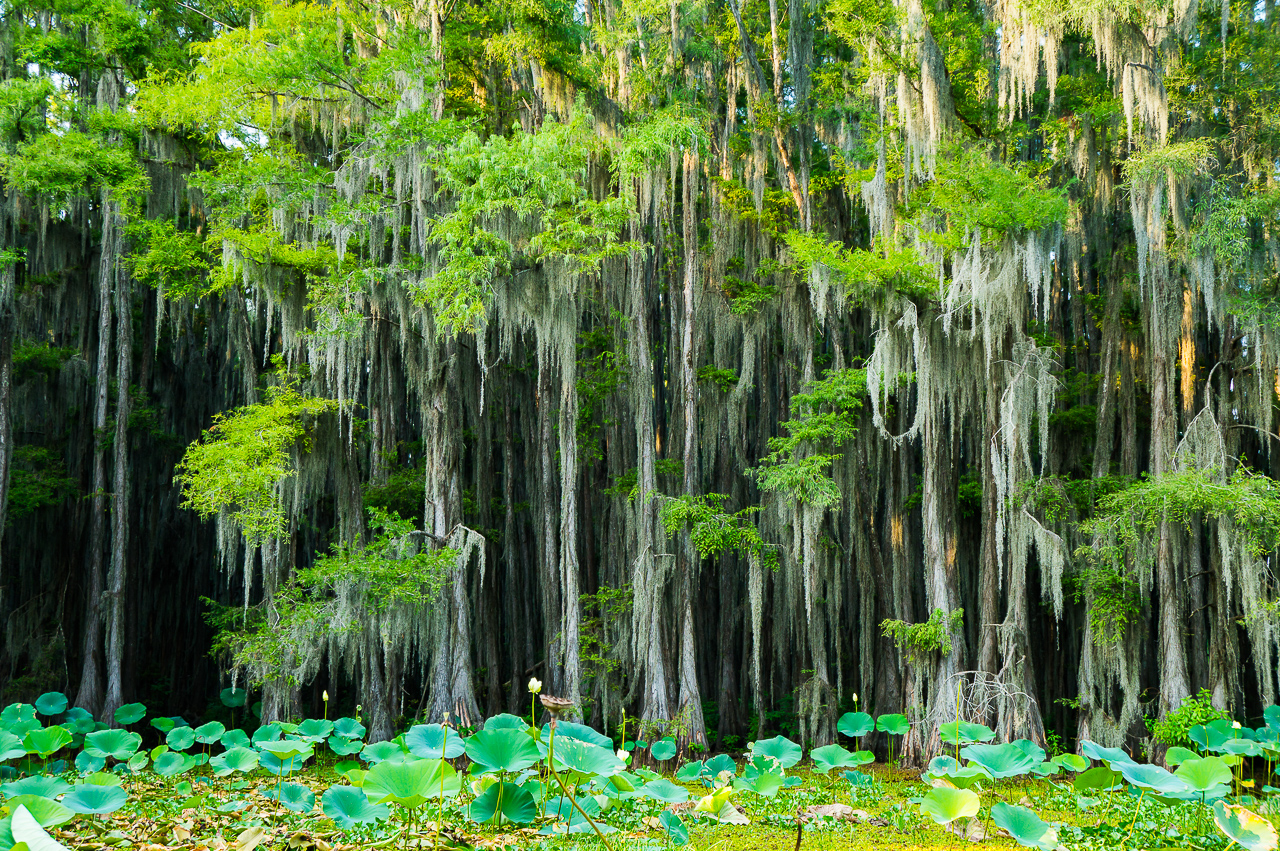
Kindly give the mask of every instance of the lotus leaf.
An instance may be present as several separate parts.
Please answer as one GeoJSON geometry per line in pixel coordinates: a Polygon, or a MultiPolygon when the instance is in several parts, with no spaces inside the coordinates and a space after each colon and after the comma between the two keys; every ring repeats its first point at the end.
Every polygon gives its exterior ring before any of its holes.
{"type": "Polygon", "coordinates": [[[109,786],[122,786],[123,780],[118,774],[102,771],[88,775],[81,780],[81,784],[109,786]]]}
{"type": "Polygon", "coordinates": [[[814,764],[814,770],[822,774],[827,774],[833,769],[858,767],[862,763],[856,759],[854,754],[837,745],[833,744],[813,749],[810,753],[810,757],[814,764]]]}
{"type": "Polygon", "coordinates": [[[6,798],[13,798],[32,795],[52,799],[69,792],[72,788],[71,784],[58,778],[48,775],[34,775],[0,785],[0,793],[6,798]]]}
{"type": "Polygon", "coordinates": [[[0,762],[20,758],[26,755],[27,751],[19,737],[12,733],[4,730],[0,730],[0,762]]]}
{"type": "Polygon", "coordinates": [[[694,808],[694,812],[705,812],[718,816],[724,806],[728,805],[735,791],[733,786],[725,786],[698,800],[694,808]]]}
{"type": "Polygon", "coordinates": [[[1263,716],[1267,726],[1280,731],[1280,706],[1274,704],[1265,708],[1263,716]]]}
{"type": "Polygon", "coordinates": [[[334,734],[347,739],[362,739],[366,733],[366,728],[357,719],[349,717],[338,718],[334,723],[334,734]]]}
{"type": "Polygon", "coordinates": [[[686,789],[673,783],[665,778],[660,778],[647,782],[637,790],[637,795],[649,798],[667,804],[673,804],[682,803],[689,800],[689,795],[686,789]]]}
{"type": "Polygon", "coordinates": [[[79,784],[61,800],[63,805],[76,813],[96,815],[109,814],[121,808],[128,801],[128,794],[118,786],[109,786],[89,784],[79,784]]]}
{"type": "Polygon", "coordinates": [[[862,737],[872,732],[875,728],[875,721],[870,715],[864,712],[852,712],[842,715],[837,723],[837,732],[852,738],[862,737]]]}
{"type": "Polygon", "coordinates": [[[475,822],[501,824],[505,822],[524,824],[532,822],[538,815],[537,805],[530,793],[522,787],[510,782],[493,783],[470,805],[469,814],[475,822]]]}
{"type": "Polygon", "coordinates": [[[247,698],[247,692],[243,689],[230,687],[222,689],[220,695],[220,699],[224,706],[232,709],[241,707],[245,705],[247,698]]]}
{"type": "Polygon", "coordinates": [[[1220,725],[1211,723],[1207,725],[1193,725],[1188,732],[1188,738],[1203,750],[1220,752],[1226,743],[1235,738],[1234,732],[1228,725],[1225,729],[1220,725]]]}
{"type": "Polygon", "coordinates": [[[262,725],[255,730],[251,738],[252,744],[257,745],[264,742],[279,741],[283,736],[283,730],[280,724],[276,723],[262,725]]]}
{"type": "Polygon", "coordinates": [[[284,807],[294,812],[305,814],[310,813],[314,807],[315,799],[314,792],[304,784],[293,782],[282,782],[277,789],[272,790],[268,796],[276,800],[284,807]]]}
{"type": "MultiPolygon", "coordinates": [[[[583,724],[560,720],[557,724],[555,734],[557,743],[563,739],[574,739],[586,742],[613,751],[614,747],[613,741],[591,727],[583,724]]],[[[551,730],[549,724],[542,727],[540,740],[544,745],[550,741],[551,730]]]]}
{"type": "Polygon", "coordinates": [[[269,753],[281,760],[293,759],[300,762],[304,762],[313,755],[313,748],[310,742],[295,739],[288,739],[276,741],[265,741],[256,743],[257,749],[262,752],[269,753]]]}
{"type": "Polygon", "coordinates": [[[1188,784],[1162,767],[1148,764],[1140,765],[1129,763],[1116,766],[1126,781],[1133,785],[1159,795],[1180,795],[1190,791],[1188,784]]]}
{"type": "Polygon", "coordinates": [[[222,736],[226,733],[226,729],[224,725],[216,721],[211,721],[193,730],[195,740],[204,745],[210,745],[221,740],[222,736]]]}
{"type": "MultiPolygon", "coordinates": [[[[465,740],[466,755],[485,770],[515,772],[530,767],[540,760],[540,752],[532,738],[522,730],[512,729],[485,729],[465,740]]],[[[561,751],[561,740],[556,741],[556,750],[561,751]]],[[[570,739],[565,744],[574,740],[570,739]]]]}
{"type": "Polygon", "coordinates": [[[664,810],[659,816],[659,820],[669,839],[674,846],[682,846],[689,843],[689,835],[687,827],[676,813],[664,810]]]}
{"type": "Polygon", "coordinates": [[[333,722],[322,719],[307,719],[298,726],[295,735],[314,744],[323,741],[333,732],[333,722]]]}
{"type": "Polygon", "coordinates": [[[146,710],[145,706],[140,703],[130,703],[122,706],[116,710],[113,716],[115,723],[126,726],[136,723],[144,717],[146,710]]]}
{"type": "Polygon", "coordinates": [[[244,731],[239,729],[234,729],[226,732],[220,737],[220,741],[223,747],[229,750],[238,747],[250,748],[253,742],[244,731]]]}
{"type": "Polygon", "coordinates": [[[920,805],[921,812],[928,815],[939,824],[945,825],[959,818],[976,816],[980,806],[980,800],[977,794],[969,790],[944,787],[935,787],[925,795],[920,805]]]}
{"type": "Polygon", "coordinates": [[[518,716],[508,713],[503,713],[491,717],[484,722],[483,729],[513,729],[526,730],[531,728],[526,720],[518,716]]]}
{"type": "Polygon", "coordinates": [[[773,738],[755,741],[752,745],[751,752],[752,756],[761,755],[776,758],[784,769],[793,767],[800,761],[803,755],[803,751],[801,747],[785,737],[779,735],[773,738]]]}
{"type": "Polygon", "coordinates": [[[142,742],[142,735],[119,729],[109,729],[92,732],[85,737],[85,751],[95,756],[123,761],[130,759],[138,750],[142,742]]]}
{"type": "Polygon", "coordinates": [[[291,757],[282,759],[269,751],[260,751],[259,756],[259,767],[274,777],[282,777],[289,776],[301,770],[304,766],[305,760],[299,757],[291,757]]]}
{"type": "Polygon", "coordinates": [[[1219,829],[1231,840],[1247,851],[1273,851],[1277,846],[1277,832],[1271,823],[1242,806],[1227,805],[1219,801],[1214,803],[1214,820],[1219,829]]]}
{"type": "Polygon", "coordinates": [[[171,777],[179,775],[188,771],[196,766],[196,761],[188,755],[178,752],[169,751],[158,756],[154,762],[154,772],[163,777],[171,777]]]}
{"type": "Polygon", "coordinates": [[[1186,760],[1198,758],[1198,755],[1193,750],[1178,746],[1167,749],[1165,756],[1165,764],[1176,767],[1186,760]]]}
{"type": "Polygon", "coordinates": [[[405,743],[411,753],[419,757],[429,759],[454,759],[464,754],[465,748],[463,740],[452,728],[438,724],[415,725],[405,734],[405,743]]]}
{"type": "Polygon", "coordinates": [[[1192,757],[1184,760],[1179,764],[1174,774],[1186,784],[1192,792],[1199,793],[1202,801],[1212,797],[1220,797],[1226,793],[1226,784],[1230,784],[1233,778],[1231,770],[1220,757],[1211,756],[1204,758],[1192,757]]]}
{"type": "Polygon", "coordinates": [[[968,766],[955,768],[948,771],[943,775],[955,788],[967,789],[977,785],[982,782],[992,780],[992,776],[981,765],[970,765],[968,766]]]}
{"type": "Polygon", "coordinates": [[[704,762],[698,761],[694,761],[681,766],[676,773],[676,779],[685,782],[691,782],[700,778],[705,770],[704,762]]]}
{"type": "Polygon", "coordinates": [[[874,780],[871,776],[856,770],[842,772],[842,777],[849,782],[852,786],[859,787],[869,786],[873,784],[874,780]]]}
{"type": "Polygon", "coordinates": [[[176,727],[167,733],[166,738],[166,743],[172,750],[179,751],[184,751],[191,747],[196,741],[196,731],[190,727],[176,727]]]}
{"type": "Polygon", "coordinates": [[[150,721],[151,726],[163,733],[167,733],[171,731],[176,727],[185,726],[185,724],[179,724],[177,718],[161,716],[154,718],[150,721]]]}
{"type": "Polygon", "coordinates": [[[76,770],[83,774],[88,774],[100,771],[105,766],[106,762],[105,757],[93,755],[87,751],[81,751],[76,757],[75,762],[76,770]]]}
{"type": "Polygon", "coordinates": [[[961,749],[961,755],[965,760],[975,763],[985,769],[995,779],[1009,778],[1026,774],[1039,764],[1040,760],[1028,754],[1014,744],[1006,743],[1001,745],[983,744],[971,745],[961,749]]]}
{"type": "Polygon", "coordinates": [[[39,817],[26,806],[18,805],[13,811],[11,818],[5,820],[10,822],[9,830],[15,847],[25,846],[26,851],[70,851],[66,847],[52,838],[44,829],[39,817]]]}
{"type": "Polygon", "coordinates": [[[39,696],[36,700],[34,706],[39,714],[47,716],[54,716],[62,713],[68,708],[68,699],[65,694],[58,692],[48,692],[39,696]]]}
{"type": "Polygon", "coordinates": [[[733,758],[727,754],[719,754],[707,760],[704,765],[705,769],[709,776],[713,778],[718,776],[723,772],[727,771],[733,774],[737,774],[737,765],[733,758]]]}
{"type": "Polygon", "coordinates": [[[391,813],[386,805],[373,804],[361,789],[351,786],[332,786],[321,796],[321,809],[327,817],[334,821],[339,828],[348,829],[358,824],[370,824],[387,819],[391,813]]]}
{"type": "Polygon", "coordinates": [[[360,758],[371,765],[380,763],[387,760],[401,761],[406,754],[399,744],[393,741],[384,741],[365,745],[360,752],[360,758]]]}
{"type": "Polygon", "coordinates": [[[612,750],[575,739],[561,740],[557,738],[554,749],[554,758],[560,767],[585,777],[597,776],[610,777],[624,770],[625,765],[612,750]]]}
{"type": "Polygon", "coordinates": [[[86,710],[80,707],[75,707],[67,711],[66,716],[62,724],[76,734],[85,735],[97,729],[96,723],[92,715],[86,710]]]}
{"type": "Polygon", "coordinates": [[[1091,741],[1085,740],[1080,742],[1081,752],[1086,758],[1104,761],[1117,770],[1121,763],[1135,764],[1131,757],[1125,752],[1117,748],[1109,748],[1101,746],[1091,741]]]}
{"type": "Polygon", "coordinates": [[[14,797],[7,802],[10,810],[15,812],[20,807],[25,807],[40,826],[45,828],[59,825],[72,820],[75,816],[74,812],[50,798],[27,794],[14,797]]]}
{"type": "Polygon", "coordinates": [[[1240,756],[1254,757],[1261,756],[1263,752],[1262,746],[1258,742],[1242,739],[1233,739],[1224,743],[1221,748],[1221,752],[1233,755],[1240,756]]]}
{"type": "Polygon", "coordinates": [[[990,741],[995,738],[995,732],[984,725],[980,724],[962,721],[943,723],[939,728],[940,741],[950,745],[963,745],[990,741]]]}
{"type": "Polygon", "coordinates": [[[348,739],[340,737],[336,735],[331,735],[327,741],[329,747],[336,755],[345,756],[359,753],[365,746],[362,740],[358,739],[348,739]]]}
{"type": "Polygon", "coordinates": [[[904,735],[910,731],[910,724],[905,715],[899,714],[889,714],[877,717],[876,729],[882,732],[897,735],[904,735]]]}
{"type": "Polygon", "coordinates": [[[210,762],[216,776],[225,777],[237,772],[249,772],[255,770],[259,765],[259,755],[257,751],[246,747],[234,747],[212,758],[210,762]]]}
{"type": "Polygon", "coordinates": [[[145,768],[150,761],[148,754],[144,753],[137,753],[128,760],[126,764],[127,768],[133,772],[137,772],[145,768]]]}
{"type": "Polygon", "coordinates": [[[670,737],[668,737],[654,743],[650,747],[650,754],[656,761],[664,761],[670,759],[676,755],[677,751],[677,746],[675,741],[670,737]]]}
{"type": "Polygon", "coordinates": [[[1047,755],[1043,748],[1028,739],[1016,739],[1009,743],[1033,758],[1038,763],[1044,763],[1047,759],[1047,755]]]}
{"type": "Polygon", "coordinates": [[[733,788],[752,792],[759,795],[770,798],[774,797],[786,784],[786,778],[779,772],[765,772],[757,772],[754,776],[734,778],[733,788]]]}
{"type": "Polygon", "coordinates": [[[1000,802],[991,807],[991,817],[995,824],[1007,832],[1022,846],[1037,848],[1043,851],[1050,851],[1058,846],[1058,838],[1055,830],[1039,818],[1037,814],[1025,807],[1000,802]]]}

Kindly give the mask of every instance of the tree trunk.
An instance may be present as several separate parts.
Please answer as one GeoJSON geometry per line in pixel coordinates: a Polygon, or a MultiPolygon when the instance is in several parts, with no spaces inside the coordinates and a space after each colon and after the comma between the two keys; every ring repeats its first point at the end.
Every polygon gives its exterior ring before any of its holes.
{"type": "Polygon", "coordinates": [[[128,567],[129,547],[130,488],[129,421],[131,413],[132,319],[132,303],[130,279],[118,266],[122,252],[123,223],[117,207],[114,203],[108,213],[115,221],[112,231],[113,270],[111,276],[114,281],[116,318],[116,425],[114,439],[114,492],[112,502],[112,557],[105,601],[107,605],[107,687],[102,714],[104,718],[113,718],[116,709],[124,704],[122,674],[126,630],[124,596],[128,567]]]}

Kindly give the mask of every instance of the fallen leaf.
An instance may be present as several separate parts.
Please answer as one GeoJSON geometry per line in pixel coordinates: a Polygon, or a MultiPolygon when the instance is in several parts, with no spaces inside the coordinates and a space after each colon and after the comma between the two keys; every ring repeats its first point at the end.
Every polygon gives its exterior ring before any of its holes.
{"type": "Polygon", "coordinates": [[[261,827],[255,826],[247,829],[238,835],[235,843],[233,847],[236,851],[251,851],[269,838],[269,833],[261,827]]]}
{"type": "Polygon", "coordinates": [[[856,821],[855,812],[851,806],[840,803],[819,805],[812,805],[806,808],[801,814],[801,820],[806,822],[821,818],[832,818],[847,821],[856,821]]]}

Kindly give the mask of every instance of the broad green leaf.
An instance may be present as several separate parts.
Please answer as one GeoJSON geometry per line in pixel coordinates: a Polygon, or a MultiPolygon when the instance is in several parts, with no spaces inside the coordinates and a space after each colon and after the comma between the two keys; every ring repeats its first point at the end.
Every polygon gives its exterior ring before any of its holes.
{"type": "Polygon", "coordinates": [[[1106,766],[1094,766],[1077,775],[1073,781],[1073,788],[1078,792],[1103,789],[1112,789],[1122,778],[1119,773],[1106,766]]]}
{"type": "Polygon", "coordinates": [[[42,759],[46,759],[54,753],[71,744],[73,740],[72,734],[66,729],[60,726],[56,725],[28,732],[24,740],[24,745],[29,753],[38,754],[42,759]]]}
{"type": "Polygon", "coordinates": [[[723,772],[727,771],[731,774],[736,774],[738,767],[733,758],[727,754],[718,754],[705,761],[704,767],[709,777],[714,778],[718,777],[723,772]]]}
{"type": "Polygon", "coordinates": [[[452,768],[442,760],[430,760],[410,758],[405,760],[385,760],[372,766],[363,778],[362,789],[373,803],[395,803],[411,808],[420,806],[428,800],[440,797],[442,786],[446,797],[456,794],[460,789],[460,782],[452,768]]]}
{"type": "Polygon", "coordinates": [[[166,743],[173,751],[184,751],[193,746],[196,740],[196,733],[194,729],[185,725],[184,727],[176,727],[168,732],[166,736],[166,743]]]}
{"type": "Polygon", "coordinates": [[[810,753],[810,757],[814,764],[814,770],[822,774],[828,774],[832,769],[849,768],[855,768],[862,764],[853,754],[838,745],[833,744],[813,749],[810,753]]]}
{"type": "Polygon", "coordinates": [[[73,819],[76,815],[70,809],[51,799],[32,795],[23,795],[12,798],[8,802],[11,812],[16,812],[20,807],[25,807],[40,826],[45,828],[60,825],[73,819]]]}
{"type": "Polygon", "coordinates": [[[237,772],[247,773],[259,767],[259,755],[257,751],[244,747],[236,747],[214,757],[210,761],[210,765],[214,770],[215,776],[224,777],[237,772]]]}
{"type": "Polygon", "coordinates": [[[279,741],[283,735],[283,729],[279,723],[269,723],[258,727],[254,732],[251,738],[251,742],[255,746],[265,742],[279,741]]]}
{"type": "Polygon", "coordinates": [[[1172,774],[1160,766],[1146,764],[1138,765],[1130,763],[1116,766],[1126,781],[1133,785],[1160,795],[1178,795],[1190,791],[1189,786],[1179,777],[1172,774]]]}
{"type": "Polygon", "coordinates": [[[800,746],[783,736],[777,736],[770,739],[759,740],[752,743],[751,754],[769,756],[778,760],[784,769],[790,768],[796,765],[803,756],[803,751],[800,746]]]}
{"type": "Polygon", "coordinates": [[[19,759],[27,754],[27,750],[18,736],[6,730],[0,730],[0,762],[3,762],[14,759],[19,759]]]}
{"type": "Polygon", "coordinates": [[[677,751],[677,745],[673,738],[668,737],[654,743],[650,747],[650,755],[656,760],[661,762],[670,759],[676,755],[677,751]]]}
{"type": "Polygon", "coordinates": [[[61,725],[71,730],[75,734],[86,735],[98,728],[92,715],[86,710],[80,707],[74,707],[66,712],[66,716],[61,725]]]}
{"type": "MultiPolygon", "coordinates": [[[[485,729],[466,739],[465,750],[468,757],[488,771],[516,772],[532,766],[538,762],[541,756],[538,748],[531,737],[523,731],[515,729],[485,729]]],[[[557,760],[563,748],[561,739],[556,740],[557,760]]],[[[563,740],[565,745],[574,740],[563,740]]]]}
{"type": "Polygon", "coordinates": [[[691,782],[696,780],[701,776],[704,771],[704,763],[700,761],[694,761],[681,766],[676,773],[676,779],[685,782],[691,782]]]}
{"type": "Polygon", "coordinates": [[[358,739],[348,739],[335,735],[331,735],[327,740],[328,746],[336,755],[345,756],[359,753],[365,746],[362,740],[358,739]]]}
{"type": "Polygon", "coordinates": [[[1228,805],[1218,800],[1214,805],[1214,821],[1217,826],[1228,838],[1248,851],[1273,851],[1277,846],[1277,832],[1270,822],[1242,806],[1228,805]]]}
{"type": "Polygon", "coordinates": [[[983,744],[970,745],[961,750],[961,757],[984,768],[993,778],[1000,779],[1023,775],[1028,773],[1042,761],[1025,752],[1014,744],[1006,743],[1001,745],[983,744]]]}
{"type": "Polygon", "coordinates": [[[586,777],[596,776],[609,777],[625,769],[625,765],[612,750],[575,739],[557,740],[554,747],[554,758],[557,764],[565,769],[586,777]]]}
{"type": "Polygon", "coordinates": [[[224,706],[231,708],[239,708],[245,705],[247,697],[247,692],[243,689],[229,687],[221,690],[220,699],[224,706]]]}
{"type": "Polygon", "coordinates": [[[116,710],[113,716],[115,723],[126,726],[136,723],[144,717],[146,710],[145,706],[140,703],[130,703],[122,706],[116,710]]]}
{"type": "Polygon", "coordinates": [[[47,716],[55,716],[63,713],[68,708],[68,699],[65,694],[58,692],[47,692],[37,698],[34,705],[39,714],[47,716]]]}
{"type": "Polygon", "coordinates": [[[59,778],[48,775],[34,775],[0,785],[0,793],[6,798],[14,798],[31,795],[53,799],[68,792],[73,788],[71,784],[59,778]]]}
{"type": "Polygon", "coordinates": [[[1120,764],[1125,763],[1134,764],[1132,758],[1125,752],[1117,748],[1106,748],[1088,740],[1080,741],[1081,753],[1087,758],[1106,762],[1117,770],[1120,764]]]}
{"type": "Polygon", "coordinates": [[[920,805],[921,812],[928,815],[937,823],[945,825],[959,818],[976,816],[979,810],[980,802],[978,795],[969,790],[944,787],[934,787],[925,795],[920,805]]]}
{"type": "Polygon", "coordinates": [[[388,819],[390,812],[386,805],[373,804],[362,790],[353,786],[339,786],[330,787],[322,796],[321,801],[322,812],[340,828],[348,829],[358,824],[371,824],[388,819]]]}
{"type": "Polygon", "coordinates": [[[360,752],[360,758],[371,765],[380,763],[387,760],[400,761],[406,756],[406,752],[395,741],[383,741],[364,745],[360,752]]]}
{"type": "Polygon", "coordinates": [[[1193,750],[1178,746],[1167,749],[1165,756],[1165,763],[1170,766],[1176,767],[1186,760],[1198,758],[1198,755],[1193,750]]]}
{"type": "MultiPolygon", "coordinates": [[[[613,741],[588,725],[560,720],[556,725],[555,737],[557,742],[563,739],[574,739],[598,746],[613,751],[614,747],[613,741]]],[[[550,725],[546,724],[542,728],[540,741],[545,745],[549,743],[551,734],[550,725]]]]}
{"type": "Polygon", "coordinates": [[[133,733],[120,729],[108,729],[92,732],[85,737],[85,751],[94,755],[114,759],[118,761],[127,761],[137,752],[142,742],[142,736],[137,733],[133,733]]]}
{"type": "Polygon", "coordinates": [[[227,732],[225,726],[219,722],[212,721],[195,728],[193,732],[196,740],[201,744],[210,745],[216,742],[220,742],[223,736],[227,732]]]}
{"type": "Polygon", "coordinates": [[[295,732],[298,737],[315,744],[325,740],[333,731],[333,722],[322,719],[307,719],[300,724],[295,732]]]}
{"type": "Polygon", "coordinates": [[[465,754],[465,745],[462,739],[453,728],[438,724],[414,725],[405,735],[405,744],[413,755],[426,759],[453,759],[465,754]]]}
{"type": "Polygon", "coordinates": [[[864,712],[851,712],[843,714],[837,723],[837,731],[841,734],[853,738],[862,737],[874,731],[875,727],[875,722],[871,715],[864,712]]]}
{"type": "Polygon", "coordinates": [[[1072,753],[1066,753],[1055,757],[1052,761],[1064,769],[1077,773],[1086,770],[1089,766],[1089,761],[1080,755],[1072,753]]]}
{"type": "Polygon", "coordinates": [[[735,778],[733,782],[733,788],[752,792],[767,798],[773,798],[785,785],[786,779],[781,773],[767,772],[760,772],[751,777],[746,776],[735,778]]]}
{"type": "Polygon", "coordinates": [[[1205,795],[1217,791],[1218,787],[1232,782],[1233,776],[1229,766],[1219,757],[1212,756],[1204,758],[1192,757],[1182,761],[1173,774],[1186,784],[1191,791],[1205,795]]]}
{"type": "Polygon", "coordinates": [[[963,721],[954,721],[939,725],[939,735],[942,742],[951,745],[961,745],[985,742],[989,742],[995,738],[995,732],[984,725],[963,721]]]}
{"type": "Polygon", "coordinates": [[[648,782],[641,786],[635,793],[639,796],[646,797],[667,804],[683,803],[689,800],[689,792],[684,788],[679,786],[664,778],[659,778],[648,782]]]}
{"type": "Polygon", "coordinates": [[[510,782],[493,783],[471,805],[468,812],[471,819],[479,823],[493,823],[499,825],[506,822],[518,824],[527,824],[537,818],[538,812],[537,804],[531,794],[522,787],[510,782]]]}
{"type": "Polygon", "coordinates": [[[346,739],[363,739],[366,733],[366,728],[357,719],[349,717],[338,718],[334,723],[334,734],[346,739]]]}
{"type": "Polygon", "coordinates": [[[76,813],[96,815],[109,814],[121,808],[128,801],[128,795],[122,787],[88,784],[79,784],[62,799],[63,805],[76,813]]]}
{"type": "Polygon", "coordinates": [[[899,714],[888,714],[877,717],[876,729],[882,732],[897,735],[904,735],[910,731],[910,724],[905,715],[899,714]]]}
{"type": "Polygon", "coordinates": [[[674,846],[682,846],[688,844],[689,836],[688,829],[677,814],[663,809],[659,816],[659,820],[669,839],[674,846]]]}
{"type": "Polygon", "coordinates": [[[95,755],[86,750],[78,753],[75,760],[76,770],[84,774],[97,772],[104,768],[106,762],[104,757],[95,755]]]}
{"type": "Polygon", "coordinates": [[[244,731],[239,729],[232,729],[223,734],[220,738],[220,742],[224,748],[229,750],[238,747],[250,748],[253,742],[244,731]]]}
{"type": "Polygon", "coordinates": [[[293,760],[299,764],[303,763],[313,755],[313,749],[310,743],[302,740],[292,739],[275,741],[264,741],[256,744],[257,749],[262,752],[269,753],[283,761],[293,760]]]}
{"type": "Polygon", "coordinates": [[[995,824],[1007,832],[1022,846],[1038,848],[1042,851],[1050,851],[1058,846],[1057,832],[1042,820],[1031,809],[1000,802],[991,806],[991,817],[995,824]]]}
{"type": "Polygon", "coordinates": [[[196,766],[196,761],[188,755],[180,752],[168,751],[155,759],[153,768],[155,773],[163,777],[171,777],[180,775],[190,770],[196,766]]]}
{"type": "Polygon", "coordinates": [[[48,825],[42,824],[38,815],[25,806],[18,803],[14,809],[10,821],[10,831],[15,844],[14,851],[18,851],[18,846],[25,846],[26,851],[70,851],[66,847],[52,838],[43,828],[48,825]]]}
{"type": "Polygon", "coordinates": [[[309,813],[314,808],[315,796],[310,788],[300,783],[289,781],[280,783],[277,790],[273,790],[272,798],[279,801],[282,806],[294,812],[305,814],[309,813]]]}
{"type": "Polygon", "coordinates": [[[492,729],[510,729],[527,730],[531,728],[526,720],[518,716],[507,713],[503,713],[491,717],[485,721],[483,728],[487,730],[492,729]]]}

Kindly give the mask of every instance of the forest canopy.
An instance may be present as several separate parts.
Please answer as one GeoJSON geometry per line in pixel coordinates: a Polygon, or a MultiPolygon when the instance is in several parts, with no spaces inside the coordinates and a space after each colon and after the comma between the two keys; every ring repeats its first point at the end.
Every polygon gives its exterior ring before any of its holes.
{"type": "Polygon", "coordinates": [[[917,761],[939,752],[938,725],[956,719],[958,685],[993,690],[981,719],[1005,739],[1078,738],[1124,746],[1194,695],[1245,718],[1278,701],[1280,507],[1280,7],[1272,0],[1041,3],[1037,0],[584,0],[430,0],[382,3],[194,0],[33,0],[0,7],[0,703],[61,689],[102,719],[128,701],[197,715],[231,684],[253,689],[263,721],[316,715],[321,692],[362,711],[375,742],[413,718],[472,725],[490,714],[527,711],[531,675],[600,729],[639,717],[642,730],[722,749],[773,731],[828,745],[846,709],[910,717],[902,754],[917,761]]]}

